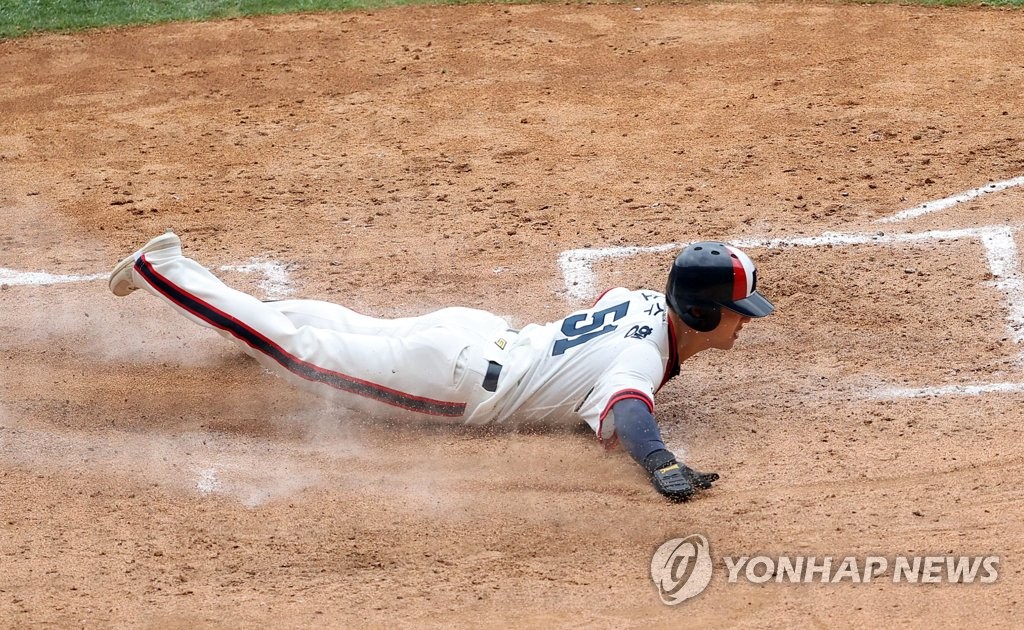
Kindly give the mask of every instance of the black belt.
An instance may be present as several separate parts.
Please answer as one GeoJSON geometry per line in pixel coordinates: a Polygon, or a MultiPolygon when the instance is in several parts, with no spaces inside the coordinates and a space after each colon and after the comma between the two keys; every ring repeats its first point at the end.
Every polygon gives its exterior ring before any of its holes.
{"type": "Polygon", "coordinates": [[[491,392],[495,392],[497,388],[499,375],[503,367],[502,365],[493,361],[488,361],[488,367],[481,386],[486,390],[491,392]]]}

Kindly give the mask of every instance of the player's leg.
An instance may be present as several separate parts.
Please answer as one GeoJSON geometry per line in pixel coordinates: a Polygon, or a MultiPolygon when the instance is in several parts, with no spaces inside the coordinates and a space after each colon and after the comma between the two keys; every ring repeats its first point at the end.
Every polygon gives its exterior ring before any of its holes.
{"type": "Polygon", "coordinates": [[[265,367],[298,383],[308,385],[322,394],[341,397],[347,406],[354,406],[376,415],[462,418],[474,390],[466,383],[465,340],[448,329],[425,329],[403,337],[352,334],[306,325],[298,326],[277,309],[245,293],[230,288],[196,262],[181,255],[180,244],[147,251],[143,249],[112,274],[110,287],[129,285],[129,291],[142,287],[194,322],[213,329],[233,341],[265,367]]]}
{"type": "Polygon", "coordinates": [[[297,326],[307,325],[319,328],[357,334],[400,336],[413,327],[415,318],[378,318],[361,314],[341,305],[325,301],[305,299],[289,299],[266,302],[267,306],[283,314],[297,326]]]}
{"type": "Polygon", "coordinates": [[[504,331],[509,327],[505,320],[485,311],[460,307],[451,307],[413,317],[391,318],[377,318],[361,314],[341,305],[319,300],[296,299],[292,300],[276,300],[265,303],[270,307],[282,313],[297,326],[307,325],[346,333],[406,337],[418,331],[441,326],[461,328],[489,335],[494,331],[504,331]]]}

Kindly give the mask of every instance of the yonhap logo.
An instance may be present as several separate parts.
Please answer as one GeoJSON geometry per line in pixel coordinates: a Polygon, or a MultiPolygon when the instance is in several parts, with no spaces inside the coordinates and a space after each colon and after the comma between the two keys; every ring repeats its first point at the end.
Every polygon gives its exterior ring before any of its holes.
{"type": "MultiPolygon", "coordinates": [[[[954,555],[950,552],[944,555],[892,556],[827,555],[823,556],[797,554],[724,556],[717,559],[726,571],[726,584],[747,583],[806,584],[810,583],[859,585],[883,582],[914,584],[985,585],[997,582],[1002,558],[998,555],[954,555]]],[[[685,537],[667,540],[653,554],[650,565],[651,576],[664,605],[677,605],[702,593],[710,583],[715,562],[712,558],[708,539],[699,533],[685,537]]]]}
{"type": "Polygon", "coordinates": [[[713,566],[708,541],[703,535],[694,534],[687,537],[668,540],[656,550],[651,560],[651,576],[658,589],[662,602],[668,605],[675,605],[694,597],[704,591],[711,579],[713,566]]]}

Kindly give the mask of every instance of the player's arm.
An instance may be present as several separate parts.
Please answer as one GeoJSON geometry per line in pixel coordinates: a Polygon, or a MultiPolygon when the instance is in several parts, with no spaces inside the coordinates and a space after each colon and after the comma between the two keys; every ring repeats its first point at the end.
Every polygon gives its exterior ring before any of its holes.
{"type": "Polygon", "coordinates": [[[646,470],[659,493],[674,501],[686,501],[698,490],[707,490],[719,477],[717,473],[700,473],[677,461],[676,457],[667,448],[662,439],[649,402],[646,397],[637,396],[622,398],[614,403],[609,410],[620,442],[634,460],[646,470]]]}

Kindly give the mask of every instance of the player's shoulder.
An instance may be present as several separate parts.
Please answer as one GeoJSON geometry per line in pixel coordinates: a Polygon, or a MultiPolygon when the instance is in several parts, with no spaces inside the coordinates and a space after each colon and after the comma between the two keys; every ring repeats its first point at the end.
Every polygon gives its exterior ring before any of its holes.
{"type": "Polygon", "coordinates": [[[605,292],[591,309],[592,314],[604,316],[609,315],[613,317],[616,327],[622,328],[623,332],[610,337],[609,341],[622,344],[626,347],[633,347],[633,340],[644,340],[659,348],[666,343],[669,335],[665,294],[645,289],[634,290],[622,287],[616,287],[605,292]]]}

